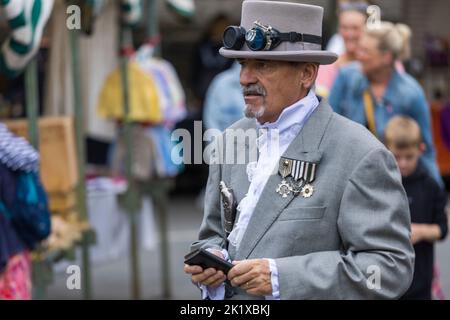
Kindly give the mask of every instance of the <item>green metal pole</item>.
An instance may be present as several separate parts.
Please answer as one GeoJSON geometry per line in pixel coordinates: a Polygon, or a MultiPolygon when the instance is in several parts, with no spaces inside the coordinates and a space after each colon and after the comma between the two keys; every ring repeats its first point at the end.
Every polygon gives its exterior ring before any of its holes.
{"type": "MultiPolygon", "coordinates": [[[[160,240],[161,245],[160,249],[162,278],[161,276],[162,298],[164,299],[168,299],[172,296],[171,291],[170,264],[170,259],[168,233],[168,223],[167,219],[168,209],[167,211],[168,203],[168,189],[165,188],[165,181],[162,181],[162,186],[154,186],[160,190],[158,195],[153,197],[156,209],[158,215],[160,240]]],[[[148,8],[147,6],[148,13],[146,29],[147,34],[147,38],[151,39],[159,35],[159,25],[157,1],[155,0],[148,0],[148,8]]],[[[161,56],[161,47],[159,43],[155,48],[154,56],[161,56]]]]}
{"type": "Polygon", "coordinates": [[[161,251],[161,264],[162,276],[161,280],[162,290],[162,299],[170,299],[172,295],[171,292],[170,266],[169,253],[168,228],[168,221],[167,217],[168,213],[167,206],[168,208],[168,188],[166,188],[166,184],[164,180],[162,183],[164,185],[156,186],[160,190],[157,195],[154,199],[159,218],[160,241],[161,245],[160,249],[161,251]]]}
{"type": "MultiPolygon", "coordinates": [[[[26,68],[25,73],[26,108],[27,112],[28,132],[29,140],[32,146],[37,150],[39,149],[38,122],[39,102],[38,79],[38,70],[36,58],[33,58],[26,68]]],[[[45,267],[45,261],[33,261],[32,275],[33,283],[33,299],[38,300],[43,300],[46,296],[46,280],[49,276],[49,272],[45,267]]]]}
{"type": "MultiPolygon", "coordinates": [[[[128,190],[126,196],[126,205],[130,220],[130,263],[131,273],[132,295],[132,299],[136,300],[140,299],[140,283],[139,262],[138,249],[139,251],[138,240],[138,218],[137,201],[136,197],[138,192],[132,173],[133,154],[132,141],[132,133],[133,125],[131,121],[129,121],[130,105],[129,94],[129,74],[128,72],[129,58],[125,51],[121,53],[121,72],[122,80],[123,102],[124,113],[123,130],[125,141],[126,150],[125,155],[125,167],[128,184],[128,190]]],[[[120,39],[121,49],[132,47],[132,33],[130,28],[122,24],[120,39]]]]}
{"type": "MultiPolygon", "coordinates": [[[[77,192],[77,201],[78,213],[83,221],[88,221],[88,215],[86,201],[85,160],[86,162],[85,147],[84,112],[82,102],[80,66],[79,45],[79,34],[77,30],[72,30],[70,33],[70,40],[72,63],[72,76],[74,95],[75,134],[76,138],[77,154],[78,179],[77,192]]],[[[86,301],[92,299],[91,272],[90,265],[89,244],[87,232],[83,232],[82,247],[83,289],[83,297],[86,301]]]]}
{"type": "Polygon", "coordinates": [[[33,58],[28,65],[25,71],[25,78],[26,100],[26,104],[28,123],[29,141],[37,151],[39,148],[38,124],[39,102],[38,79],[38,71],[37,62],[36,58],[33,58]]]}
{"type": "MultiPolygon", "coordinates": [[[[156,36],[159,36],[159,27],[158,10],[157,1],[155,0],[148,0],[147,6],[148,14],[146,28],[147,37],[151,39],[152,38],[156,36]]],[[[154,55],[158,57],[162,56],[161,55],[161,46],[158,44],[155,48],[155,50],[154,55]]]]}

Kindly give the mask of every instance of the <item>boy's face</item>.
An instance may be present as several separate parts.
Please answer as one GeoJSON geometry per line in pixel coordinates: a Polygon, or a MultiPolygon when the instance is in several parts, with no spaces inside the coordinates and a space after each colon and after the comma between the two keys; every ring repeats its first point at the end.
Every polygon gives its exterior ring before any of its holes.
{"type": "Polygon", "coordinates": [[[389,150],[392,152],[395,157],[401,173],[402,177],[407,177],[413,174],[417,167],[419,159],[423,153],[425,149],[425,145],[422,143],[421,145],[416,147],[402,148],[397,148],[393,146],[388,146],[389,150]]]}

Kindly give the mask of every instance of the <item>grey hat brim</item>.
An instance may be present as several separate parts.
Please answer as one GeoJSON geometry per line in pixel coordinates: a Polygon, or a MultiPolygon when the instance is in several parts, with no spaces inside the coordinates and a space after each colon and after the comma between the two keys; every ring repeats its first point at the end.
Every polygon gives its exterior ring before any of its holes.
{"type": "Polygon", "coordinates": [[[228,50],[223,47],[218,51],[221,55],[227,58],[242,59],[253,59],[270,60],[281,61],[304,62],[310,62],[317,63],[322,65],[326,65],[333,64],[338,59],[338,55],[332,52],[326,51],[311,50],[297,51],[255,51],[233,50],[228,50]]]}

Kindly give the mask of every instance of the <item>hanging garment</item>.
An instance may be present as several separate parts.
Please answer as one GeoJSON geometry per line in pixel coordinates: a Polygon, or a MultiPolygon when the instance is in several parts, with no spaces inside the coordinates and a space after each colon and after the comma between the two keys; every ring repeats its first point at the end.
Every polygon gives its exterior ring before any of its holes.
{"type": "MultiPolygon", "coordinates": [[[[183,164],[177,165],[172,160],[171,155],[174,144],[171,140],[171,131],[163,125],[146,127],[144,126],[135,125],[132,130],[132,143],[131,148],[133,156],[133,162],[132,171],[133,177],[139,181],[147,181],[156,178],[167,178],[177,176],[184,168],[183,164]]],[[[112,152],[112,170],[115,175],[125,175],[125,161],[126,151],[123,133],[120,133],[114,146],[112,152]]]]}
{"type": "Polygon", "coordinates": [[[148,75],[154,79],[160,103],[164,123],[168,128],[172,128],[178,122],[185,119],[187,113],[186,110],[186,99],[184,91],[176,71],[170,62],[163,59],[153,57],[153,47],[149,45],[143,45],[137,52],[135,58],[142,70],[148,75]]]}
{"type": "MultiPolygon", "coordinates": [[[[155,124],[161,123],[163,116],[161,111],[160,104],[155,82],[151,77],[144,73],[136,62],[131,61],[128,66],[129,82],[129,105],[130,109],[128,119],[130,121],[155,124]]],[[[123,97],[121,70],[117,69],[107,78],[100,95],[98,107],[99,115],[106,118],[118,120],[124,120],[123,97]]]]}
{"type": "MultiPolygon", "coordinates": [[[[116,135],[114,124],[98,116],[96,109],[99,95],[106,77],[116,68],[119,63],[118,52],[118,41],[117,37],[119,25],[117,19],[119,9],[116,0],[105,1],[105,5],[95,21],[95,28],[91,36],[83,36],[79,38],[80,69],[81,103],[84,109],[86,134],[91,137],[106,141],[112,141],[116,135]]],[[[67,17],[67,4],[63,1],[56,1],[49,30],[51,36],[50,50],[46,80],[46,86],[44,112],[46,116],[70,116],[74,114],[73,84],[71,50],[69,39],[70,31],[66,28],[61,28],[61,25],[65,25],[67,17]]]]}
{"type": "Polygon", "coordinates": [[[36,53],[39,47],[43,30],[50,16],[53,6],[53,0],[6,0],[0,2],[0,8],[5,12],[9,26],[12,30],[11,35],[2,46],[0,54],[0,73],[12,78],[18,76],[23,70],[36,53]]]}
{"type": "Polygon", "coordinates": [[[154,70],[155,78],[159,79],[166,91],[170,98],[170,104],[163,110],[164,114],[164,121],[168,127],[173,127],[177,123],[185,119],[187,114],[186,107],[186,99],[184,91],[175,69],[168,61],[160,59],[154,59],[149,63],[153,63],[152,69],[154,70]]]}
{"type": "MultiPolygon", "coordinates": [[[[138,181],[147,181],[155,177],[156,168],[155,167],[158,161],[155,150],[155,143],[153,139],[146,134],[146,129],[144,126],[134,125],[131,131],[131,152],[133,156],[132,175],[138,181]]],[[[120,132],[117,140],[112,153],[112,172],[116,175],[125,175],[126,151],[126,144],[123,132],[120,132]]]]}
{"type": "Polygon", "coordinates": [[[141,21],[143,13],[142,4],[141,0],[122,0],[121,3],[121,13],[123,22],[130,26],[134,26],[136,25],[141,21]]]}
{"type": "Polygon", "coordinates": [[[172,150],[175,143],[171,139],[171,131],[167,128],[163,126],[157,126],[153,127],[149,127],[146,132],[147,135],[152,138],[154,144],[156,161],[155,165],[156,169],[156,175],[161,178],[174,177],[178,175],[184,168],[183,164],[178,165],[173,162],[171,156],[172,150]]]}

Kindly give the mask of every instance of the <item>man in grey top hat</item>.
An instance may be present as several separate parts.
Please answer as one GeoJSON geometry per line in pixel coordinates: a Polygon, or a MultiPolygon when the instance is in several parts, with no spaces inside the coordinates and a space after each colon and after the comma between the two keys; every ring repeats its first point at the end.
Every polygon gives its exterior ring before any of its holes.
{"type": "Polygon", "coordinates": [[[410,223],[408,202],[396,163],[390,152],[362,126],[333,113],[327,102],[317,98],[313,90],[319,64],[332,64],[338,58],[335,54],[321,50],[321,31],[323,12],[321,7],[293,3],[265,1],[243,1],[241,27],[228,27],[224,34],[224,47],[219,52],[226,57],[238,59],[242,67],[240,78],[246,105],[246,118],[239,121],[226,131],[212,156],[227,161],[212,161],[205,198],[205,212],[198,239],[190,249],[204,248],[225,259],[233,262],[234,267],[226,274],[213,268],[204,270],[200,266],[186,265],[184,269],[202,290],[203,298],[216,299],[392,299],[400,297],[409,287],[413,273],[414,252],[410,240],[410,223]],[[231,139],[237,133],[258,132],[255,138],[246,141],[231,139]],[[255,161],[246,157],[244,163],[230,160],[243,154],[250,155],[256,150],[257,154],[255,161]]]}

